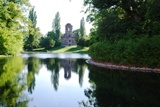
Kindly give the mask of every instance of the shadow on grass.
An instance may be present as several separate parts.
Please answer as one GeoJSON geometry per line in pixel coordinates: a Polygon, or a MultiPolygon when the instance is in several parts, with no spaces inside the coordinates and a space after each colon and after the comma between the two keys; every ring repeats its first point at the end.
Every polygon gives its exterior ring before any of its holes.
{"type": "Polygon", "coordinates": [[[70,52],[77,51],[82,49],[84,48],[76,47],[75,48],[71,48],[67,50],[66,51],[66,52],[70,52]]]}
{"type": "Polygon", "coordinates": [[[65,48],[67,46],[57,46],[59,47],[55,47],[51,49],[48,50],[50,51],[59,50],[65,48]]]}
{"type": "Polygon", "coordinates": [[[86,54],[89,52],[87,51],[80,51],[76,52],[73,53],[75,53],[86,54]]]}

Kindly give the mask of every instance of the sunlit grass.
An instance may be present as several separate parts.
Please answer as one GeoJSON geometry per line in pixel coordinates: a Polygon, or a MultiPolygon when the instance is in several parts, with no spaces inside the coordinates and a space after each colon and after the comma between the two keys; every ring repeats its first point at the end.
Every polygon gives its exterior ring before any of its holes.
{"type": "Polygon", "coordinates": [[[81,48],[83,47],[75,46],[58,46],[60,47],[56,47],[50,50],[48,50],[48,52],[57,53],[87,53],[89,48],[87,47],[81,48]]]}
{"type": "Polygon", "coordinates": [[[31,51],[24,51],[27,52],[45,52],[58,53],[88,53],[89,47],[85,47],[75,46],[57,46],[59,47],[55,47],[51,49],[47,50],[43,49],[45,48],[40,48],[34,49],[31,51]]]}
{"type": "Polygon", "coordinates": [[[9,57],[6,55],[0,55],[0,58],[9,57]]]}

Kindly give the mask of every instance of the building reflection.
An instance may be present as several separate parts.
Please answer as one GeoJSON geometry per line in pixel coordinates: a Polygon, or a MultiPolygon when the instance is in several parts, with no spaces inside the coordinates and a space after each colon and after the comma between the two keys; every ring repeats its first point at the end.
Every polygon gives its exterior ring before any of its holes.
{"type": "Polygon", "coordinates": [[[71,77],[71,72],[74,67],[75,63],[75,61],[70,59],[62,59],[60,63],[60,65],[63,69],[64,67],[64,78],[66,79],[70,79],[71,77]]]}

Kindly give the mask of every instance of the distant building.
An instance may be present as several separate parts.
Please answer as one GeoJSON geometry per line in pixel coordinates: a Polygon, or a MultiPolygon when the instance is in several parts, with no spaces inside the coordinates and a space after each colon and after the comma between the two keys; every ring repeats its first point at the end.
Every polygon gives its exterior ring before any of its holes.
{"type": "Polygon", "coordinates": [[[63,46],[67,46],[76,45],[76,39],[73,33],[72,32],[72,25],[69,23],[67,23],[65,27],[65,33],[66,34],[62,35],[61,40],[61,42],[63,46]]]}

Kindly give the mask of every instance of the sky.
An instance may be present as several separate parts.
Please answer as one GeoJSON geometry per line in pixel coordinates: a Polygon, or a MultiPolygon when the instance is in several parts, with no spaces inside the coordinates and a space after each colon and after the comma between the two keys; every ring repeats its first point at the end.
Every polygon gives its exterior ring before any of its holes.
{"type": "MultiPolygon", "coordinates": [[[[63,34],[65,31],[65,26],[67,23],[71,23],[73,27],[73,30],[79,29],[80,27],[80,21],[82,18],[83,16],[86,20],[86,16],[88,16],[80,11],[83,10],[83,0],[50,0],[30,0],[31,5],[34,6],[35,6],[35,10],[37,15],[37,27],[39,27],[41,31],[42,34],[47,34],[47,32],[52,30],[52,22],[55,17],[55,15],[59,10],[61,21],[60,19],[61,26],[61,30],[63,34]]],[[[87,22],[85,22],[86,33],[89,34],[90,28],[93,26],[87,22]]]]}

